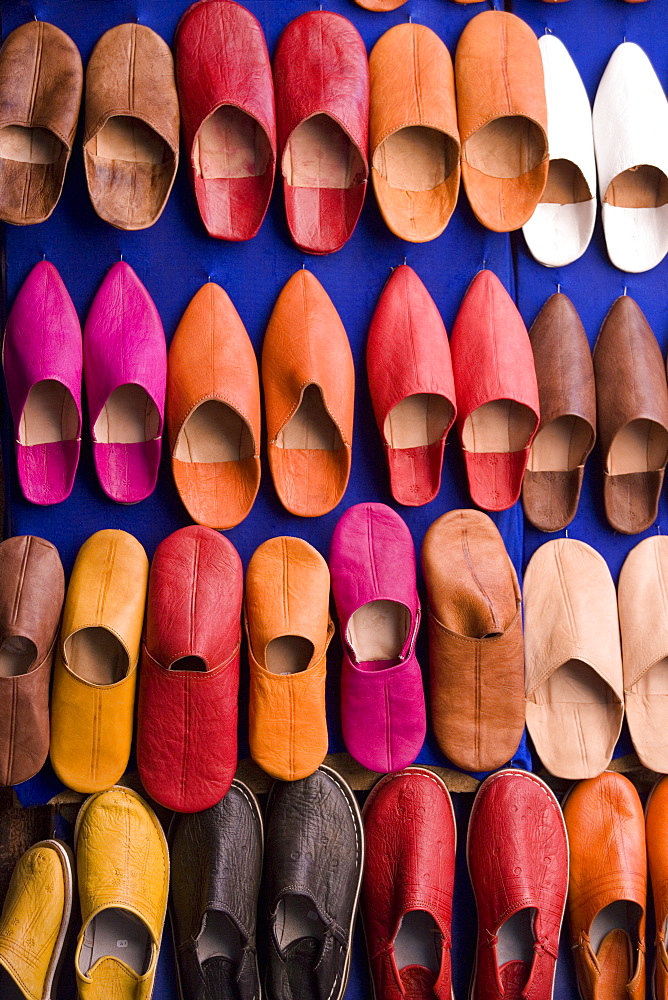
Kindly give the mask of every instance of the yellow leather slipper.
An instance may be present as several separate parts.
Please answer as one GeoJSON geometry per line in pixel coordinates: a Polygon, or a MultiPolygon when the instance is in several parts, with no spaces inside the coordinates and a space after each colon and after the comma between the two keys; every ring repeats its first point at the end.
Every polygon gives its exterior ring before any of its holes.
{"type": "Polygon", "coordinates": [[[24,997],[28,1000],[52,1000],[56,995],[57,980],[64,951],[72,906],[73,884],[73,867],[69,850],[62,842],[47,840],[36,844],[23,854],[15,867],[0,917],[0,996],[24,997]]]}
{"type": "Polygon", "coordinates": [[[169,881],[169,857],[166,839],[157,817],[144,800],[132,790],[118,786],[87,798],[80,811],[75,828],[75,844],[78,884],[82,923],[75,954],[75,967],[79,1000],[149,1000],[153,988],[167,905],[169,881]]]}
{"type": "Polygon", "coordinates": [[[97,532],[86,541],[78,553],[66,595],[61,632],[55,664],[51,716],[51,760],[57,776],[69,787],[80,792],[94,792],[109,788],[119,780],[126,769],[131,747],[136,676],[148,580],[148,559],[142,546],[133,536],[123,531],[110,529],[97,532]]]}

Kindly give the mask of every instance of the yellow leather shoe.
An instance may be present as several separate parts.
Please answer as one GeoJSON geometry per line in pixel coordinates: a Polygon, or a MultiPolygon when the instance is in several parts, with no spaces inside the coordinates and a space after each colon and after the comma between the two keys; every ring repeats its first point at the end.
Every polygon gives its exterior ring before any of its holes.
{"type": "Polygon", "coordinates": [[[152,993],[167,904],[169,881],[169,859],[166,839],[157,817],[143,799],[129,788],[115,787],[87,798],[80,811],[75,828],[77,875],[82,922],[75,954],[75,967],[79,1000],[149,1000],[152,993]]]}
{"type": "Polygon", "coordinates": [[[52,700],[50,757],[56,774],[69,787],[80,792],[94,792],[109,788],[119,780],[126,769],[131,747],[136,674],[145,605],[148,574],[148,559],[142,546],[132,535],[120,530],[103,530],[92,535],[79,550],[66,595],[61,632],[55,664],[52,700]]]}
{"type": "Polygon", "coordinates": [[[64,950],[71,913],[73,889],[72,859],[68,848],[58,841],[48,840],[34,845],[19,859],[12,876],[0,919],[0,997],[17,998],[24,997],[28,1000],[51,1000],[55,998],[58,974],[64,950]]]}

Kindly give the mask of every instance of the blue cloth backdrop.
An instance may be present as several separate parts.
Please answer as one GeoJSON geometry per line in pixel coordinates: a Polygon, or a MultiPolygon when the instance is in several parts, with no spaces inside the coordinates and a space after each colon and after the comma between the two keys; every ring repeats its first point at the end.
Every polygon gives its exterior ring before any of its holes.
{"type": "MultiPolygon", "coordinates": [[[[365,342],[371,316],[392,267],[405,261],[417,271],[436,301],[449,331],[470,279],[484,266],[494,270],[516,300],[528,326],[557,285],[575,301],[592,344],[604,315],[626,286],[642,307],[665,353],[668,331],[667,262],[645,275],[625,276],[608,263],[600,223],[586,256],[571,266],[553,271],[533,262],[520,235],[491,234],[476,222],[463,194],[451,223],[439,239],[423,245],[406,244],[392,235],[382,221],[371,188],[356,234],[338,254],[321,258],[307,257],[291,243],[285,222],[280,179],[262,232],[249,243],[233,244],[209,239],[199,219],[185,169],[185,152],[167,209],[153,228],[139,233],[119,232],[98,219],[87,196],[82,157],[83,111],[62,198],[50,221],[30,228],[3,227],[7,309],[33,265],[44,257],[58,268],[82,321],[106,272],[122,255],[146,285],[160,313],[168,342],[191,296],[210,278],[225,287],[240,313],[259,356],[264,331],[278,293],[293,272],[305,264],[323,284],[341,315],[352,345],[357,374],[353,470],[346,496],[337,510],[319,519],[297,519],[282,509],[273,489],[266,460],[258,500],[246,521],[228,534],[246,564],[260,542],[280,534],[301,535],[327,556],[333,527],[345,508],[368,499],[393,505],[379,436],[371,408],[364,363],[365,342]]],[[[75,490],[65,503],[49,508],[34,507],[22,498],[16,477],[11,423],[5,406],[2,435],[7,493],[7,534],[33,533],[56,544],[68,574],[82,541],[99,529],[113,527],[130,531],[144,544],[150,558],[161,539],[190,522],[173,486],[166,445],[158,488],[149,500],[126,508],[107,500],[95,479],[87,425],[75,490]]],[[[509,0],[509,7],[539,33],[549,29],[563,40],[578,65],[591,98],[611,52],[625,38],[639,43],[649,54],[664,86],[668,83],[668,0],[630,6],[620,0],[575,0],[553,5],[534,0],[509,0]]],[[[187,0],[2,0],[0,11],[2,36],[33,17],[56,24],[76,41],[85,65],[98,38],[116,24],[136,20],[152,28],[171,44],[177,21],[188,5],[187,0]]],[[[453,53],[464,25],[488,4],[460,5],[449,0],[409,0],[401,9],[385,14],[366,12],[350,0],[325,0],[323,6],[353,20],[369,51],[384,31],[410,18],[435,30],[453,53]]],[[[596,449],[588,464],[580,510],[568,534],[590,543],[604,555],[615,578],[628,551],[640,540],[613,533],[605,521],[601,504],[600,455],[596,449]]],[[[471,804],[468,796],[455,796],[460,838],[454,917],[454,975],[456,996],[463,997],[472,968],[475,942],[475,913],[464,862],[466,823],[471,804]]],[[[455,432],[447,447],[442,489],[437,499],[421,509],[397,508],[411,529],[418,553],[426,528],[445,511],[471,505],[455,432]]],[[[520,574],[535,549],[549,538],[525,524],[520,505],[494,518],[520,574]]],[[[264,27],[271,54],[282,29],[292,19],[321,5],[313,0],[244,0],[264,27]]],[[[328,714],[331,752],[343,750],[338,705],[340,647],[334,643],[329,658],[328,714]]],[[[24,804],[44,802],[61,788],[48,765],[36,779],[17,789],[24,804]]],[[[358,933],[348,999],[371,998],[362,938],[358,933]]],[[[164,1000],[176,996],[171,941],[166,934],[155,997],[164,1000]]],[[[576,996],[569,948],[564,945],[556,994],[559,1000],[576,996]]],[[[247,681],[243,679],[240,708],[240,756],[247,755],[247,681]]],[[[419,760],[430,764],[446,764],[430,733],[419,760]]],[[[531,767],[531,752],[524,740],[513,763],[531,767]]],[[[425,629],[418,648],[423,666],[428,665],[425,629]]],[[[74,996],[73,980],[67,975],[60,995],[74,996]]],[[[664,498],[657,525],[668,524],[664,498]]],[[[629,750],[628,738],[621,739],[617,753],[629,750]]]]}

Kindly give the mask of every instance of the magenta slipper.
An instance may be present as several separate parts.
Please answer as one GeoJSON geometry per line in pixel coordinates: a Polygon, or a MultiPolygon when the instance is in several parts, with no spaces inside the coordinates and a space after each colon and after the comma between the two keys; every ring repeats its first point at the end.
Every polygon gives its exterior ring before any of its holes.
{"type": "Polygon", "coordinates": [[[352,507],[341,517],[334,531],[330,553],[330,572],[344,648],[341,705],[343,734],[348,751],[364,767],[377,772],[392,772],[411,764],[420,752],[426,734],[426,714],[421,670],[415,655],[415,643],[420,623],[420,606],[416,585],[416,561],[412,537],[402,518],[385,504],[364,503],[352,507]]]}
{"type": "Polygon", "coordinates": [[[166,384],[166,344],[162,324],[154,302],[128,263],[119,262],[110,269],[96,295],[89,312],[84,329],[84,370],[95,466],[102,489],[111,499],[121,503],[136,503],[148,497],[155,488],[160,464],[166,384]]]}
{"type": "Polygon", "coordinates": [[[73,303],[57,270],[50,262],[42,261],[34,267],[18,293],[7,322],[3,351],[3,364],[9,402],[15,430],[18,477],[25,498],[35,504],[46,505],[61,502],[71,494],[80,454],[82,350],[81,328],[73,303]]]}

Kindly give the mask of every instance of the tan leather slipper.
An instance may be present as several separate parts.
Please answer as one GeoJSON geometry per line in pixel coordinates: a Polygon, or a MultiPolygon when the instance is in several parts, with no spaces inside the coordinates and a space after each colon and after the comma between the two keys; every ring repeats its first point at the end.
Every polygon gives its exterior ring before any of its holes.
{"type": "Polygon", "coordinates": [[[621,631],[626,718],[635,750],[643,766],[660,773],[668,773],[668,537],[656,536],[645,539],[631,550],[621,570],[618,587],[619,618],[621,631]]]}
{"type": "Polygon", "coordinates": [[[598,552],[585,543],[571,539],[556,539],[540,547],[530,560],[524,579],[526,680],[526,722],[537,752],[545,767],[555,776],[570,779],[597,777],[608,765],[621,730],[623,715],[623,691],[622,666],[615,589],[607,564],[598,552]]]}

